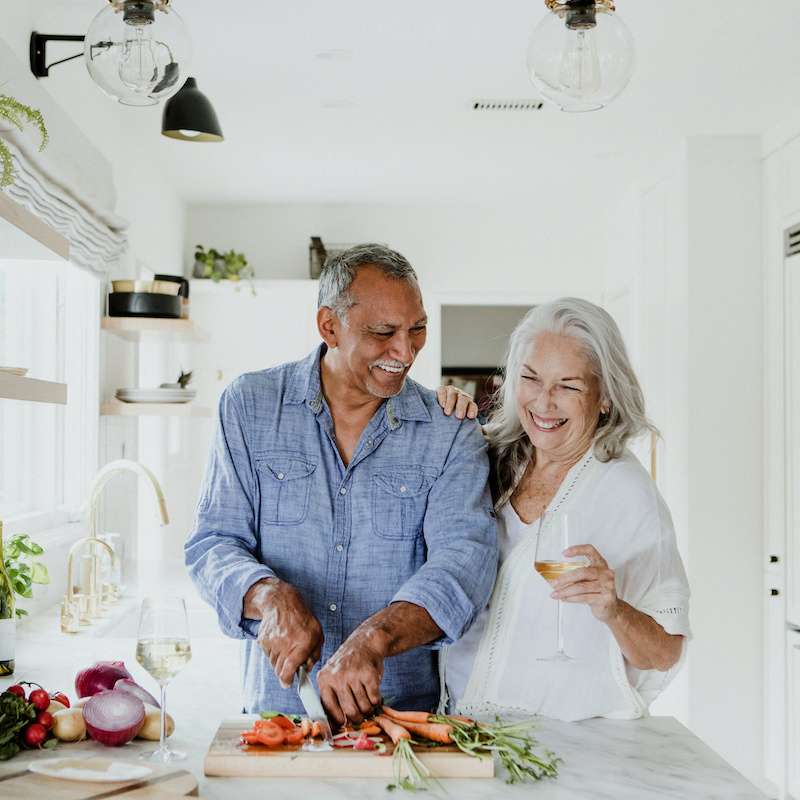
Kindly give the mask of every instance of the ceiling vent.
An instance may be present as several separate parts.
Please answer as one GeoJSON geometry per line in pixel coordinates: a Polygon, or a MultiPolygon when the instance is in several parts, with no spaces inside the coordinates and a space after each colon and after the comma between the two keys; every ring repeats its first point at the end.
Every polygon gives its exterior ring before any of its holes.
{"type": "Polygon", "coordinates": [[[486,99],[479,99],[472,101],[471,107],[473,111],[540,111],[543,107],[544,103],[539,100],[524,99],[518,100],[486,99]]]}
{"type": "Polygon", "coordinates": [[[792,256],[800,253],[800,224],[784,230],[785,254],[786,257],[792,256]]]}

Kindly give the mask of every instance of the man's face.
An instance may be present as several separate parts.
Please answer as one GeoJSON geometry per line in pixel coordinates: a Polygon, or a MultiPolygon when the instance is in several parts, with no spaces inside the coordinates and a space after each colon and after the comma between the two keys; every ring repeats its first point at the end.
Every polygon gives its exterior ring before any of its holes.
{"type": "Polygon", "coordinates": [[[377,268],[367,266],[360,268],[350,288],[350,293],[356,303],[347,311],[347,322],[335,319],[336,343],[341,363],[345,368],[353,387],[373,397],[388,398],[397,395],[402,389],[405,378],[418,353],[425,344],[427,331],[427,319],[418,287],[405,281],[388,277],[377,268]]]}

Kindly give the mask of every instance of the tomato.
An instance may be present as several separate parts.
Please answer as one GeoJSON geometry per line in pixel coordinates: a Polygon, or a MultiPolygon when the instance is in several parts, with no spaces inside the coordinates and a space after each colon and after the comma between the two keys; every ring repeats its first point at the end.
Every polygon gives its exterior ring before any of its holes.
{"type": "Polygon", "coordinates": [[[6,691],[13,694],[23,698],[24,700],[26,695],[24,687],[18,684],[16,684],[7,688],[6,691]]]}
{"type": "Polygon", "coordinates": [[[289,731],[293,731],[295,727],[294,723],[287,717],[282,715],[277,716],[267,721],[272,723],[285,730],[289,731]]]}
{"type": "Polygon", "coordinates": [[[36,709],[38,711],[45,711],[50,704],[50,698],[48,694],[45,690],[40,688],[33,691],[29,695],[28,700],[36,709]]]}
{"type": "Polygon", "coordinates": [[[36,723],[31,723],[24,728],[23,733],[23,740],[26,746],[32,748],[41,747],[47,736],[47,732],[43,725],[36,723]]]}
{"type": "Polygon", "coordinates": [[[276,747],[283,744],[286,736],[285,731],[281,728],[274,724],[261,726],[257,730],[257,738],[259,743],[269,747],[276,747]]]}
{"type": "Polygon", "coordinates": [[[50,730],[52,728],[53,720],[53,715],[46,711],[39,711],[36,717],[36,723],[42,725],[46,730],[50,730]]]}
{"type": "Polygon", "coordinates": [[[61,703],[67,708],[71,707],[70,706],[70,702],[67,696],[62,692],[55,692],[50,695],[51,699],[61,703]]]}
{"type": "Polygon", "coordinates": [[[288,745],[296,745],[301,743],[305,740],[305,735],[301,728],[295,728],[294,731],[287,731],[285,736],[285,740],[288,745]]]}

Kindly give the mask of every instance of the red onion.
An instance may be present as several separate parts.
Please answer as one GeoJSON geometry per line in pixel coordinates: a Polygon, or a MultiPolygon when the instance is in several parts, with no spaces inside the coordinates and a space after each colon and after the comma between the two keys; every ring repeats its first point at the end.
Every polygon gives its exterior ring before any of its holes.
{"type": "Polygon", "coordinates": [[[93,696],[83,707],[83,715],[87,730],[91,738],[107,746],[121,746],[132,740],[141,728],[145,717],[144,703],[138,698],[125,692],[113,691],[103,691],[93,696]]]}
{"type": "Polygon", "coordinates": [[[75,687],[79,698],[96,694],[101,691],[113,689],[116,682],[124,677],[132,680],[132,676],[125,667],[124,663],[120,661],[104,662],[100,661],[76,674],[75,687]]]}
{"type": "Polygon", "coordinates": [[[113,687],[114,691],[120,691],[125,692],[139,698],[144,703],[160,708],[160,705],[152,695],[134,681],[132,679],[122,678],[115,683],[113,687]]]}

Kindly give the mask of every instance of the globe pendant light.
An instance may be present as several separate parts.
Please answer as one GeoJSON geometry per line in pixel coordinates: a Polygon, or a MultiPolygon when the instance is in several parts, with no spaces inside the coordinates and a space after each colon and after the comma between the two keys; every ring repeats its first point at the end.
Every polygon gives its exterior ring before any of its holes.
{"type": "Polygon", "coordinates": [[[179,91],[188,76],[191,47],[183,21],[171,6],[170,0],[108,0],[108,5],[96,15],[87,32],[84,43],[85,61],[91,77],[103,91],[123,104],[134,106],[154,105],[179,91]]]}
{"type": "Polygon", "coordinates": [[[532,33],[528,50],[528,69],[531,80],[543,98],[564,111],[576,112],[597,110],[606,106],[620,94],[630,81],[634,65],[634,42],[629,30],[616,13],[613,0],[544,0],[549,12],[532,33]]]}

